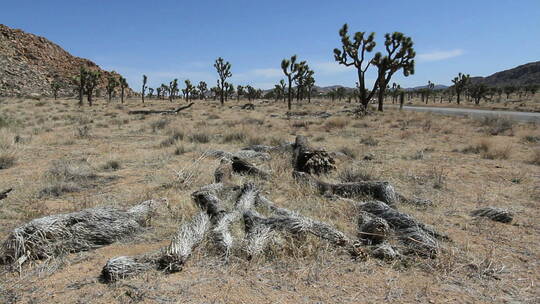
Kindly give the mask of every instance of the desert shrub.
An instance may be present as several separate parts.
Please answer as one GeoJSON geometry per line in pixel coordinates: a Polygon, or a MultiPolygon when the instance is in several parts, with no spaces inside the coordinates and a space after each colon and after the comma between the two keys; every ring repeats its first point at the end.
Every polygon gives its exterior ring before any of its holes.
{"type": "Polygon", "coordinates": [[[84,126],[77,127],[75,133],[75,137],[80,139],[89,138],[90,136],[90,127],[87,125],[82,125],[84,126]]]}
{"type": "Polygon", "coordinates": [[[170,120],[163,118],[156,120],[151,122],[150,125],[151,128],[154,133],[165,128],[170,122],[170,120]]]}
{"type": "Polygon", "coordinates": [[[203,132],[199,132],[190,135],[189,138],[191,142],[200,143],[206,143],[210,142],[211,138],[211,136],[207,133],[203,132]]]}
{"type": "Polygon", "coordinates": [[[481,120],[480,125],[484,127],[486,132],[491,135],[498,135],[502,134],[506,132],[511,132],[513,128],[514,124],[515,123],[511,120],[507,118],[501,117],[485,117],[481,120]]]}
{"type": "Polygon", "coordinates": [[[373,136],[369,136],[360,140],[360,143],[370,146],[377,146],[379,142],[372,137],[373,136]]]}
{"type": "Polygon", "coordinates": [[[540,135],[534,135],[528,134],[530,135],[526,135],[523,137],[523,141],[529,143],[540,143],[540,135]]]}
{"type": "Polygon", "coordinates": [[[238,142],[243,142],[245,141],[247,137],[245,132],[239,131],[234,131],[224,135],[223,139],[223,143],[238,142]]]}
{"type": "Polygon", "coordinates": [[[333,129],[342,129],[348,125],[350,120],[346,118],[342,117],[335,117],[337,118],[332,118],[326,121],[325,125],[324,123],[324,128],[328,131],[332,130],[333,129]]]}
{"type": "Polygon", "coordinates": [[[305,121],[296,121],[292,123],[292,127],[295,128],[303,128],[307,129],[309,125],[309,122],[305,121]]]}
{"type": "Polygon", "coordinates": [[[338,174],[338,179],[342,182],[346,183],[347,182],[357,182],[374,180],[375,178],[370,170],[363,168],[362,169],[358,168],[350,167],[348,167],[344,169],[338,174]]]}
{"type": "Polygon", "coordinates": [[[535,149],[532,156],[531,161],[532,164],[540,166],[540,148],[536,148],[538,149],[535,149]]]}
{"type": "Polygon", "coordinates": [[[0,112],[0,129],[5,128],[13,127],[16,123],[16,121],[7,116],[3,115],[0,112]]]}
{"type": "Polygon", "coordinates": [[[468,146],[461,150],[462,153],[469,154],[478,154],[486,152],[492,147],[492,143],[488,140],[486,139],[482,139],[482,140],[472,145],[468,146]]]}
{"type": "Polygon", "coordinates": [[[49,169],[44,174],[45,185],[39,192],[39,196],[59,196],[65,193],[77,192],[84,188],[89,186],[93,182],[98,179],[98,175],[95,174],[95,170],[85,161],[81,161],[61,159],[59,160],[53,161],[49,169]]]}
{"type": "Polygon", "coordinates": [[[448,172],[445,168],[441,167],[434,167],[430,168],[427,175],[429,179],[431,179],[433,183],[433,188],[437,189],[441,189],[445,188],[448,174],[448,172]]]}
{"type": "Polygon", "coordinates": [[[265,141],[263,137],[254,136],[250,136],[247,140],[247,144],[251,146],[254,145],[260,145],[264,144],[264,140],[265,141]]]}
{"type": "Polygon", "coordinates": [[[348,156],[353,159],[356,159],[357,155],[357,152],[353,149],[349,147],[343,146],[345,147],[341,147],[338,151],[348,156]]]}
{"type": "Polygon", "coordinates": [[[102,167],[102,169],[110,171],[114,171],[120,169],[121,167],[121,165],[119,161],[117,160],[108,160],[102,167]]]}
{"type": "Polygon", "coordinates": [[[510,156],[512,151],[512,147],[511,145],[507,145],[505,146],[493,146],[489,148],[488,149],[488,150],[482,153],[482,157],[486,159],[508,159],[510,156]]]}
{"type": "Polygon", "coordinates": [[[0,170],[10,168],[14,166],[16,162],[16,157],[14,153],[6,151],[0,151],[0,170]]]}

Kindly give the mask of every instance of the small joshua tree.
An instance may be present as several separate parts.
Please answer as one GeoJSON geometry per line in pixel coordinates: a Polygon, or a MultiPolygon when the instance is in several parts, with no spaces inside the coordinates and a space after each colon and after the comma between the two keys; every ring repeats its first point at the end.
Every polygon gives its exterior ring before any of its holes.
{"type": "Polygon", "coordinates": [[[142,103],[144,103],[145,97],[145,92],[147,88],[147,76],[145,75],[143,75],[143,82],[141,94],[142,99],[142,103]]]}
{"type": "Polygon", "coordinates": [[[237,101],[239,101],[241,96],[245,94],[244,87],[241,85],[237,85],[237,91],[236,89],[237,95],[237,101]]]}
{"type": "Polygon", "coordinates": [[[155,90],[154,88],[149,87],[148,90],[148,97],[149,99],[153,98],[153,94],[155,90]]]}
{"type": "Polygon", "coordinates": [[[100,79],[101,75],[100,71],[96,70],[88,70],[86,73],[85,91],[87,95],[87,99],[89,106],[92,106],[93,102],[93,98],[94,90],[98,84],[100,79]]]}
{"type": "Polygon", "coordinates": [[[434,89],[434,83],[433,83],[430,81],[428,81],[428,83],[424,90],[425,94],[425,103],[428,104],[429,98],[429,97],[431,93],[434,89]]]}
{"type": "Polygon", "coordinates": [[[314,85],[315,85],[315,80],[313,76],[314,75],[314,71],[310,70],[306,76],[305,85],[307,89],[308,99],[308,103],[310,103],[314,85]]]}
{"type": "Polygon", "coordinates": [[[169,83],[168,91],[169,93],[169,101],[171,102],[173,101],[175,97],[177,92],[179,91],[178,86],[178,79],[175,78],[174,80],[169,83]]]}
{"type": "Polygon", "coordinates": [[[115,77],[111,75],[110,75],[107,80],[106,90],[108,95],[108,101],[110,102],[115,89],[117,87],[119,83],[115,77]]]}
{"type": "Polygon", "coordinates": [[[460,98],[461,94],[467,87],[470,81],[470,77],[469,74],[465,74],[459,73],[452,81],[454,85],[453,86],[457,97],[457,101],[456,101],[459,106],[460,103],[460,98]]]}
{"type": "Polygon", "coordinates": [[[83,105],[83,99],[85,91],[87,74],[88,73],[87,69],[83,66],[81,66],[79,70],[79,74],[74,77],[75,84],[76,83],[79,96],[79,101],[78,105],[81,106],[83,105]]]}
{"type": "Polygon", "coordinates": [[[195,87],[194,87],[189,79],[188,78],[185,82],[186,87],[184,91],[185,93],[185,97],[186,101],[189,101],[190,99],[190,95],[193,91],[195,87]]]}
{"type": "Polygon", "coordinates": [[[199,91],[200,98],[204,100],[206,99],[206,93],[208,90],[207,83],[201,80],[197,86],[197,87],[199,91]]]}
{"type": "Polygon", "coordinates": [[[233,84],[225,82],[225,97],[227,101],[228,99],[228,98],[233,96],[235,92],[235,89],[233,84]]]}
{"type": "Polygon", "coordinates": [[[286,97],[285,92],[287,85],[284,79],[281,79],[279,83],[279,85],[281,88],[281,90],[283,98],[283,102],[287,101],[286,100],[286,97]]]}
{"type": "Polygon", "coordinates": [[[399,32],[390,33],[385,34],[385,47],[386,53],[384,56],[379,52],[376,53],[373,59],[373,63],[378,69],[378,76],[377,81],[379,90],[378,91],[378,110],[383,112],[383,106],[385,91],[393,75],[401,69],[405,77],[414,74],[414,67],[415,65],[414,58],[416,54],[413,48],[413,43],[412,39],[399,32]]]}
{"type": "Polygon", "coordinates": [[[124,103],[124,98],[125,88],[129,86],[128,85],[126,79],[124,77],[120,77],[119,82],[120,82],[121,94],[121,103],[124,103]]]}
{"type": "Polygon", "coordinates": [[[372,52],[377,43],[374,40],[375,33],[372,32],[369,36],[366,37],[365,32],[356,32],[352,41],[348,33],[348,25],[345,23],[339,32],[340,38],[341,36],[342,49],[334,48],[334,59],[340,64],[347,66],[353,66],[357,69],[358,77],[359,100],[366,111],[369,102],[375,93],[378,83],[378,79],[374,84],[372,90],[368,90],[366,87],[365,77],[366,73],[373,61],[373,59],[367,59],[366,54],[372,52]]]}
{"type": "Polygon", "coordinates": [[[506,95],[506,99],[508,100],[511,94],[515,92],[516,91],[516,87],[511,85],[510,85],[503,87],[504,92],[506,95]]]}
{"type": "Polygon", "coordinates": [[[54,80],[51,84],[51,91],[52,89],[54,99],[57,100],[58,93],[61,87],[61,83],[57,80],[54,80]]]}
{"type": "Polygon", "coordinates": [[[224,105],[224,101],[227,88],[225,87],[226,79],[232,76],[232,74],[230,70],[231,69],[231,65],[229,62],[225,62],[223,58],[219,57],[215,62],[214,66],[216,69],[219,77],[218,82],[218,87],[220,95],[220,101],[221,105],[224,105]]]}
{"type": "Polygon", "coordinates": [[[477,106],[482,98],[487,98],[487,96],[490,90],[489,89],[486,85],[481,83],[478,83],[473,85],[469,86],[468,90],[470,95],[474,100],[477,106]]]}

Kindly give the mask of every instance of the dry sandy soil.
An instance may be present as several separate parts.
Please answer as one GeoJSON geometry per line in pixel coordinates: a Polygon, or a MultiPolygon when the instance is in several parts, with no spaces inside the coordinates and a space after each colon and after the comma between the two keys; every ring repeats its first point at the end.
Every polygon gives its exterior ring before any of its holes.
{"type": "MultiPolygon", "coordinates": [[[[0,190],[13,187],[14,191],[0,203],[0,238],[4,240],[12,229],[34,218],[104,205],[128,207],[145,199],[167,197],[169,201],[144,233],[96,250],[68,255],[51,260],[26,263],[16,272],[3,267],[0,273],[0,303],[384,303],[538,303],[540,296],[540,130],[538,125],[512,123],[501,119],[486,121],[393,110],[362,117],[339,111],[353,108],[350,104],[319,101],[295,106],[295,111],[326,111],[333,114],[330,118],[300,117],[287,119],[285,103],[256,103],[256,110],[240,110],[235,100],[222,107],[212,101],[196,101],[193,107],[176,115],[127,115],[128,110],[144,108],[138,100],[130,100],[124,105],[99,101],[96,106],[78,108],[74,100],[45,100],[5,99],[0,101],[0,164],[0,190]],[[398,208],[448,235],[452,241],[442,243],[440,253],[434,259],[410,256],[392,262],[369,258],[364,261],[353,260],[347,253],[311,236],[301,241],[290,239],[284,244],[272,246],[262,257],[249,261],[237,255],[225,263],[205,244],[197,248],[183,271],[171,275],[153,271],[112,284],[99,283],[98,277],[107,260],[117,256],[144,253],[167,245],[177,227],[198,211],[189,194],[211,181],[219,159],[199,156],[208,149],[236,151],[250,144],[274,144],[293,141],[296,134],[305,134],[314,145],[349,155],[338,160],[337,171],[324,178],[336,181],[343,170],[353,170],[365,178],[390,181],[403,196],[429,198],[434,204],[425,208],[401,203],[398,208]],[[83,162],[99,177],[90,184],[74,187],[73,192],[42,195],[54,183],[47,174],[50,168],[67,161],[83,162]],[[515,213],[514,222],[507,224],[470,217],[470,211],[483,206],[504,207],[515,213]]],[[[276,204],[329,223],[352,236],[356,235],[356,216],[348,202],[329,199],[295,182],[291,175],[290,154],[273,154],[271,161],[256,161],[257,165],[272,172],[272,179],[255,181],[276,204]]],[[[167,109],[175,107],[167,101],[149,100],[145,109],[167,109]]],[[[243,176],[235,176],[237,184],[249,179],[243,176]]]]}
{"type": "MultiPolygon", "coordinates": [[[[449,107],[479,109],[494,110],[524,111],[525,112],[540,112],[540,92],[532,96],[530,95],[524,95],[520,97],[516,94],[511,94],[508,99],[504,93],[499,100],[499,96],[496,96],[489,101],[482,99],[478,105],[475,104],[473,100],[469,100],[463,96],[460,105],[456,105],[456,98],[454,95],[452,102],[448,102],[448,98],[443,98],[442,103],[440,97],[441,96],[430,97],[428,103],[422,102],[420,98],[415,98],[406,101],[408,105],[421,106],[449,107]]],[[[387,103],[391,102],[391,98],[387,98],[387,103]]]]}

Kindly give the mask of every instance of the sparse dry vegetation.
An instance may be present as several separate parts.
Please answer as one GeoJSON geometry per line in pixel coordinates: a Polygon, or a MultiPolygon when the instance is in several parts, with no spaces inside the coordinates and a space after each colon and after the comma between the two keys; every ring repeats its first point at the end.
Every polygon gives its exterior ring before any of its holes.
{"type": "MultiPolygon", "coordinates": [[[[27,115],[32,111],[13,99],[1,105],[7,109],[21,111],[18,115],[30,117],[24,125],[11,122],[1,130],[0,150],[11,151],[16,158],[11,168],[0,170],[0,191],[14,188],[0,203],[0,238],[5,241],[15,229],[44,216],[78,212],[90,208],[106,206],[126,210],[145,200],[165,197],[169,199],[138,234],[76,253],[63,249],[58,257],[24,263],[19,267],[22,276],[3,264],[0,301],[97,302],[239,302],[247,298],[256,303],[279,298],[289,289],[291,303],[307,301],[352,303],[388,300],[407,302],[437,302],[446,299],[460,299],[466,302],[532,301],[535,297],[530,266],[538,252],[538,207],[540,177],[537,173],[540,155],[535,137],[538,133],[537,125],[486,121],[389,110],[382,114],[359,117],[340,110],[349,104],[336,102],[330,111],[325,102],[315,99],[301,107],[310,113],[329,111],[331,118],[270,116],[284,111],[282,103],[256,103],[256,110],[243,112],[235,108],[220,108],[210,101],[196,101],[193,107],[176,115],[150,116],[127,115],[131,103],[141,102],[128,99],[122,108],[96,101],[93,109],[80,109],[60,98],[56,103],[46,100],[40,109],[54,114],[56,119],[27,115]],[[195,242],[186,255],[170,246],[185,237],[203,211],[193,200],[192,193],[214,182],[216,168],[227,165],[230,156],[249,146],[260,150],[247,161],[262,172],[222,173],[228,180],[227,185],[243,185],[252,181],[273,207],[291,211],[301,217],[280,217],[262,204],[247,219],[261,222],[251,230],[245,230],[245,218],[234,218],[219,237],[194,238],[195,242]],[[336,169],[318,177],[319,181],[331,184],[387,181],[402,198],[395,208],[400,213],[378,213],[391,225],[360,212],[354,201],[373,199],[368,193],[349,198],[312,187],[293,177],[290,146],[297,134],[304,134],[314,147],[322,148],[335,158],[336,169]],[[110,285],[100,283],[103,267],[112,273],[122,263],[130,263],[140,273],[110,285]],[[508,209],[515,224],[504,224],[471,213],[489,206],[508,209]],[[409,215],[421,229],[408,226],[397,228],[395,219],[409,215]],[[364,255],[353,257],[344,240],[358,241],[364,255]],[[385,246],[376,247],[381,238],[367,236],[375,231],[385,234],[385,246]],[[161,248],[170,253],[167,259],[155,259],[161,248]],[[299,234],[292,227],[300,224],[311,233],[299,234]],[[226,240],[232,235],[232,243],[219,247],[215,240],[226,240]],[[343,240],[327,234],[329,230],[343,233],[343,240]],[[78,128],[88,126],[89,134],[80,136],[78,128]],[[441,134],[443,126],[453,132],[441,134]],[[209,150],[222,151],[217,154],[205,154],[209,150]],[[510,286],[511,296],[501,286],[510,286]]],[[[217,196],[229,200],[227,211],[234,210],[236,195],[220,192],[217,196]]],[[[145,109],[162,109],[170,102],[147,100],[145,109]]],[[[363,205],[364,211],[383,212],[384,204],[363,205]]]]}

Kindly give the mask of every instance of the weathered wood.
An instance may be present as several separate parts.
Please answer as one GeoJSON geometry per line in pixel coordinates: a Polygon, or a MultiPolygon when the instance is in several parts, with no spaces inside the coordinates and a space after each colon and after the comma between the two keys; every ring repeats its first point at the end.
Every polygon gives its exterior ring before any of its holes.
{"type": "Polygon", "coordinates": [[[365,196],[371,196],[374,198],[390,205],[395,205],[397,202],[397,196],[394,187],[387,182],[383,181],[366,181],[334,184],[321,181],[314,177],[303,172],[294,171],[293,176],[297,181],[301,181],[318,189],[321,194],[331,194],[346,198],[355,198],[365,196]]]}
{"type": "Polygon", "coordinates": [[[8,194],[12,191],[13,191],[13,188],[10,188],[6,190],[0,192],[0,200],[4,200],[3,199],[7,198],[8,194]]]}
{"type": "Polygon", "coordinates": [[[253,110],[255,109],[255,105],[252,103],[246,103],[248,104],[243,104],[245,105],[241,106],[241,109],[248,110],[253,110]]]}
{"type": "Polygon", "coordinates": [[[255,176],[257,176],[261,178],[266,179],[270,177],[270,174],[258,168],[254,165],[250,163],[246,160],[235,156],[235,157],[232,158],[232,168],[235,173],[244,174],[255,176]]]}
{"type": "Polygon", "coordinates": [[[182,106],[174,110],[136,110],[130,111],[127,113],[133,115],[140,114],[144,115],[153,114],[176,114],[183,110],[190,108],[194,103],[193,102],[185,106],[182,106]]]}
{"type": "Polygon", "coordinates": [[[506,209],[505,209],[487,206],[489,207],[484,207],[473,211],[470,215],[477,217],[485,217],[494,221],[496,221],[504,223],[510,223],[513,219],[513,213],[506,209]]]}
{"type": "Polygon", "coordinates": [[[311,174],[321,174],[329,172],[336,169],[334,159],[329,154],[329,153],[322,149],[316,149],[310,146],[305,136],[299,135],[296,138],[294,145],[293,158],[293,167],[295,171],[303,172],[311,174]]]}

